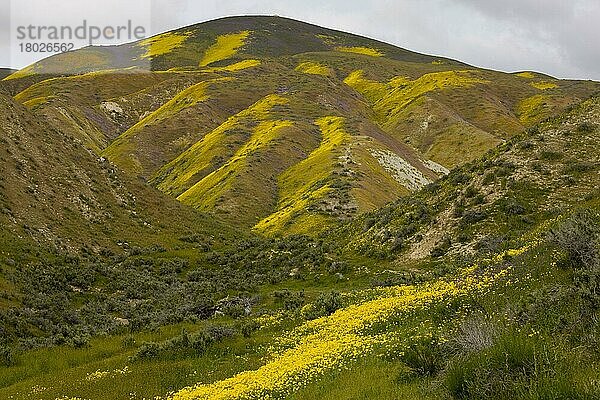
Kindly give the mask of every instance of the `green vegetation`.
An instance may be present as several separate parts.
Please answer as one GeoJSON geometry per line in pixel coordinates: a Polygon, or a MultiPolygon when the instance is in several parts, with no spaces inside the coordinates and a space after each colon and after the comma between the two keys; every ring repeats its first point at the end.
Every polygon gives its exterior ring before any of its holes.
{"type": "MultiPolygon", "coordinates": [[[[181,196],[195,184],[194,177],[201,175],[202,171],[208,169],[213,159],[219,156],[227,145],[228,139],[238,130],[257,122],[266,122],[273,107],[280,105],[284,105],[289,101],[285,98],[277,95],[269,95],[255,103],[246,109],[231,117],[217,128],[208,134],[173,161],[161,169],[155,178],[158,188],[166,193],[181,196]]],[[[266,144],[269,140],[260,140],[265,132],[269,133],[277,130],[275,126],[270,127],[264,125],[260,128],[257,128],[255,133],[256,139],[246,144],[247,150],[242,149],[238,151],[238,157],[232,157],[231,161],[238,161],[250,151],[266,144]]],[[[280,122],[280,127],[289,124],[280,122]]]]}
{"type": "Polygon", "coordinates": [[[524,123],[530,123],[534,121],[542,119],[549,114],[547,108],[549,97],[545,95],[536,95],[522,101],[518,107],[519,119],[524,123]]]}
{"type": "Polygon", "coordinates": [[[204,211],[209,211],[213,209],[218,201],[226,191],[231,190],[232,180],[239,174],[241,169],[248,167],[247,158],[256,152],[269,145],[278,138],[282,129],[294,125],[289,121],[265,121],[256,127],[254,132],[247,143],[240,148],[233,156],[230,161],[214,172],[210,174],[180,195],[178,198],[182,203],[204,211]]]}
{"type": "Polygon", "coordinates": [[[507,74],[467,67],[459,62],[417,54],[375,41],[276,17],[247,17],[212,21],[112,49],[90,48],[42,60],[21,76],[1,82],[0,102],[0,398],[15,399],[424,399],[594,399],[600,397],[600,183],[598,154],[600,103],[595,82],[564,82],[534,73],[507,74]],[[139,68],[149,61],[153,71],[139,68]]]}
{"type": "Polygon", "coordinates": [[[303,161],[283,173],[280,179],[281,195],[277,212],[257,224],[255,229],[261,233],[270,234],[281,232],[300,234],[309,233],[326,227],[327,216],[309,211],[313,204],[321,200],[334,189],[329,181],[335,171],[331,170],[332,160],[343,152],[343,146],[348,143],[350,137],[344,129],[344,119],[337,117],[325,117],[315,122],[320,127],[323,137],[320,146],[315,150],[303,161]]]}

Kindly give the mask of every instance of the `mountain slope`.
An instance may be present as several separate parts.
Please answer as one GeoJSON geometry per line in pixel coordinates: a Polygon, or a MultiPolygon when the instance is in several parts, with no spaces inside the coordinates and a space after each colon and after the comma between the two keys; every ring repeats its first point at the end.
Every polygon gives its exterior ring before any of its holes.
{"type": "Polygon", "coordinates": [[[0,68],[0,79],[3,79],[7,77],[13,73],[17,71],[12,69],[6,68],[0,68]]]}
{"type": "MultiPolygon", "coordinates": [[[[599,328],[598,263],[600,256],[599,140],[600,99],[596,96],[512,139],[478,159],[458,168],[445,178],[382,209],[356,219],[316,240],[295,236],[272,240],[264,238],[241,243],[235,248],[171,272],[173,259],[132,258],[122,263],[127,269],[115,278],[126,283],[112,287],[106,278],[92,280],[87,293],[111,293],[111,306],[105,310],[90,300],[81,308],[82,299],[66,284],[79,281],[70,277],[58,294],[68,293],[76,308],[66,316],[61,326],[83,325],[90,302],[95,322],[106,315],[114,325],[114,298],[125,304],[115,310],[142,322],[153,304],[147,297],[154,285],[160,293],[171,287],[148,280],[155,272],[184,288],[170,296],[157,295],[166,301],[159,306],[151,320],[180,315],[182,310],[170,304],[196,290],[219,294],[210,309],[194,295],[195,307],[183,309],[212,319],[138,331],[138,324],[109,331],[122,333],[101,337],[80,348],[64,346],[25,352],[3,370],[1,395],[18,399],[82,398],[95,399],[128,397],[182,399],[244,398],[339,399],[361,398],[396,399],[538,399],[543,398],[598,399],[599,328]],[[433,247],[432,232],[447,233],[451,243],[433,247]],[[230,285],[223,289],[220,272],[230,285]]],[[[347,139],[340,118],[326,118],[318,122],[329,144],[347,139]]],[[[6,319],[18,326],[31,320],[31,310],[26,308],[20,319],[6,319]]],[[[49,292],[56,296],[56,283],[51,281],[49,292]]]]}
{"type": "Polygon", "coordinates": [[[436,258],[446,255],[467,258],[492,254],[521,244],[524,235],[533,236],[554,221],[583,207],[598,209],[600,181],[600,154],[597,143],[600,139],[600,98],[595,96],[559,116],[544,122],[487,153],[483,157],[455,170],[447,176],[412,196],[360,217],[332,232],[331,240],[361,253],[392,259],[401,266],[431,257],[436,258]]]}
{"type": "Polygon", "coordinates": [[[474,68],[456,61],[419,54],[366,38],[279,17],[231,17],[187,27],[131,44],[110,48],[88,48],[46,59],[13,75],[2,83],[20,102],[54,126],[65,127],[91,150],[113,161],[126,172],[141,176],[160,190],[199,210],[211,212],[230,222],[264,234],[315,233],[331,225],[391,202],[445,175],[451,169],[480,156],[530,126],[588,97],[600,88],[595,82],[561,81],[536,73],[507,74],[474,68]],[[336,129],[332,131],[323,127],[323,121],[335,121],[336,129]],[[47,79],[58,72],[72,75],[47,79]]]}
{"type": "Polygon", "coordinates": [[[166,246],[178,245],[177,238],[196,232],[199,225],[206,232],[228,232],[226,228],[186,207],[139,181],[121,173],[108,161],[95,155],[67,132],[46,125],[44,120],[37,118],[29,110],[8,97],[0,94],[0,140],[3,144],[0,150],[0,161],[3,173],[0,177],[0,203],[2,227],[2,252],[7,257],[21,245],[34,244],[39,250],[52,249],[61,252],[77,252],[84,248],[98,254],[103,248],[115,251],[120,247],[161,245],[166,246]]]}

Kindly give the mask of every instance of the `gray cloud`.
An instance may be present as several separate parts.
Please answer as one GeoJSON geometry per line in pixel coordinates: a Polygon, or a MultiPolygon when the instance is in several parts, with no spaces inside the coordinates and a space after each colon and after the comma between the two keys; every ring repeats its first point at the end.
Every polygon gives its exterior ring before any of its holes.
{"type": "MultiPolygon", "coordinates": [[[[270,0],[147,0],[152,2],[152,26],[155,33],[224,16],[251,14],[282,15],[329,27],[364,35],[420,52],[445,56],[479,66],[507,71],[534,70],[565,78],[593,79],[600,80],[600,46],[594,42],[600,35],[600,2],[596,0],[374,0],[367,2],[360,0],[312,0],[292,1],[270,0]]],[[[6,64],[5,60],[0,54],[0,64],[6,64]]],[[[0,43],[4,50],[7,44],[0,43]]]]}

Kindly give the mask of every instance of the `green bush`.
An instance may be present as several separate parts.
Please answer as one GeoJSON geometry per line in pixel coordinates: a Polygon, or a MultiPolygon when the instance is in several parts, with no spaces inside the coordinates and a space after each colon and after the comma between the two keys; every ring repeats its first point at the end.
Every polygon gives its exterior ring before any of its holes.
{"type": "Polygon", "coordinates": [[[584,268],[591,269],[598,266],[600,259],[599,249],[600,227],[597,214],[590,210],[580,210],[564,221],[556,228],[551,230],[548,236],[550,241],[556,245],[567,254],[571,266],[575,268],[584,268]]]}
{"type": "Polygon", "coordinates": [[[261,327],[259,323],[253,320],[248,320],[250,321],[246,321],[240,325],[240,333],[246,338],[247,338],[251,337],[254,332],[258,331],[261,327]]]}
{"type": "Polygon", "coordinates": [[[571,367],[574,361],[566,359],[565,353],[557,350],[539,338],[515,332],[516,333],[505,333],[497,338],[493,346],[480,351],[459,355],[450,362],[444,374],[444,385],[453,399],[483,400],[494,399],[581,399],[592,398],[590,393],[586,393],[586,389],[578,386],[572,376],[571,367]]]}
{"type": "Polygon", "coordinates": [[[343,306],[340,293],[333,291],[329,293],[322,294],[316,299],[314,303],[309,304],[302,308],[302,315],[305,319],[310,320],[316,319],[321,317],[330,315],[332,314],[343,306]]]}
{"type": "Polygon", "coordinates": [[[580,133],[585,133],[583,134],[595,132],[596,127],[597,126],[593,124],[588,122],[585,122],[578,125],[577,130],[580,133]]]}
{"type": "Polygon", "coordinates": [[[12,366],[16,364],[16,356],[15,351],[12,347],[4,346],[0,345],[0,366],[7,367],[8,367],[12,366]]]}
{"type": "Polygon", "coordinates": [[[600,224],[598,215],[593,211],[584,209],[576,212],[548,234],[549,241],[565,253],[567,266],[574,269],[574,283],[585,300],[589,302],[594,309],[600,307],[600,224]]]}
{"type": "Polygon", "coordinates": [[[423,377],[435,376],[443,369],[446,363],[447,353],[444,347],[436,337],[422,337],[414,341],[408,348],[404,350],[400,357],[400,361],[410,368],[412,372],[418,376],[423,377]]]}
{"type": "Polygon", "coordinates": [[[437,258],[443,256],[448,252],[452,245],[452,242],[450,237],[445,237],[432,249],[431,253],[431,257],[437,258]]]}
{"type": "Polygon", "coordinates": [[[138,360],[162,358],[163,359],[169,359],[190,356],[198,356],[204,354],[211,345],[222,341],[233,336],[235,332],[230,328],[218,326],[209,326],[200,331],[192,334],[184,330],[181,334],[166,341],[161,343],[149,342],[142,344],[136,353],[131,359],[133,361],[138,360]]]}

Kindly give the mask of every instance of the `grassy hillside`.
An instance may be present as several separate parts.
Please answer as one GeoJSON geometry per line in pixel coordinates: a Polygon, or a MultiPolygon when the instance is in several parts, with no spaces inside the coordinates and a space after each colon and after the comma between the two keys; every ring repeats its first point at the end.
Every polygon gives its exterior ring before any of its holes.
{"type": "Polygon", "coordinates": [[[600,297],[600,103],[598,82],[562,81],[533,71],[510,74],[471,67],[460,62],[419,54],[365,38],[279,17],[233,17],[195,25],[122,46],[89,48],[45,59],[0,81],[0,398],[48,400],[143,399],[582,399],[599,399],[600,297]]]}
{"type": "MultiPolygon", "coordinates": [[[[391,205],[350,222],[316,240],[297,236],[274,240],[256,239],[196,260],[170,273],[161,256],[125,259],[131,279],[140,279],[137,273],[157,268],[175,286],[211,281],[221,300],[209,308],[214,315],[209,321],[187,322],[151,330],[137,323],[111,331],[113,335],[46,349],[17,352],[4,351],[7,368],[0,369],[1,395],[21,399],[89,398],[239,399],[243,398],[338,399],[367,398],[396,399],[592,399],[598,397],[599,336],[597,287],[600,261],[600,206],[598,192],[600,98],[594,98],[570,109],[567,114],[548,120],[456,170],[443,179],[391,205]],[[216,287],[233,285],[223,293],[216,287]],[[446,232],[447,238],[435,240],[446,232]]],[[[120,289],[100,267],[87,280],[100,294],[120,289]]],[[[346,139],[338,118],[318,121],[329,142],[346,139]]],[[[155,284],[145,283],[147,290],[120,294],[144,299],[155,284]]],[[[144,309],[132,309],[121,315],[133,320],[144,309]]],[[[75,316],[84,317],[82,307],[75,316]]]]}
{"type": "Polygon", "coordinates": [[[277,17],[230,17],[187,27],[131,44],[110,48],[89,48],[43,60],[3,81],[3,86],[15,95],[15,99],[53,126],[65,129],[94,153],[104,156],[130,174],[141,176],[161,191],[199,210],[206,211],[242,228],[270,235],[315,233],[367,211],[371,211],[423,187],[455,167],[475,159],[534,124],[575,104],[599,90],[595,82],[562,81],[535,72],[508,74],[473,68],[460,62],[419,54],[366,38],[277,17]],[[331,147],[319,121],[337,118],[347,137],[331,147]],[[266,123],[285,122],[285,128],[258,139],[266,123]],[[320,165],[314,176],[301,176],[316,159],[320,165]],[[254,108],[276,97],[278,101],[256,112],[254,108]]]}
{"type": "Polygon", "coordinates": [[[116,249],[117,242],[140,246],[156,244],[173,246],[177,244],[177,237],[195,232],[198,225],[203,225],[207,232],[221,231],[225,233],[227,229],[208,218],[187,208],[136,179],[119,172],[113,164],[87,150],[77,138],[58,128],[48,127],[26,108],[6,96],[0,95],[0,101],[3,111],[0,117],[0,127],[3,145],[1,152],[2,174],[0,188],[4,229],[16,236],[59,251],[76,252],[85,247],[96,253],[103,249],[116,249]]]}

